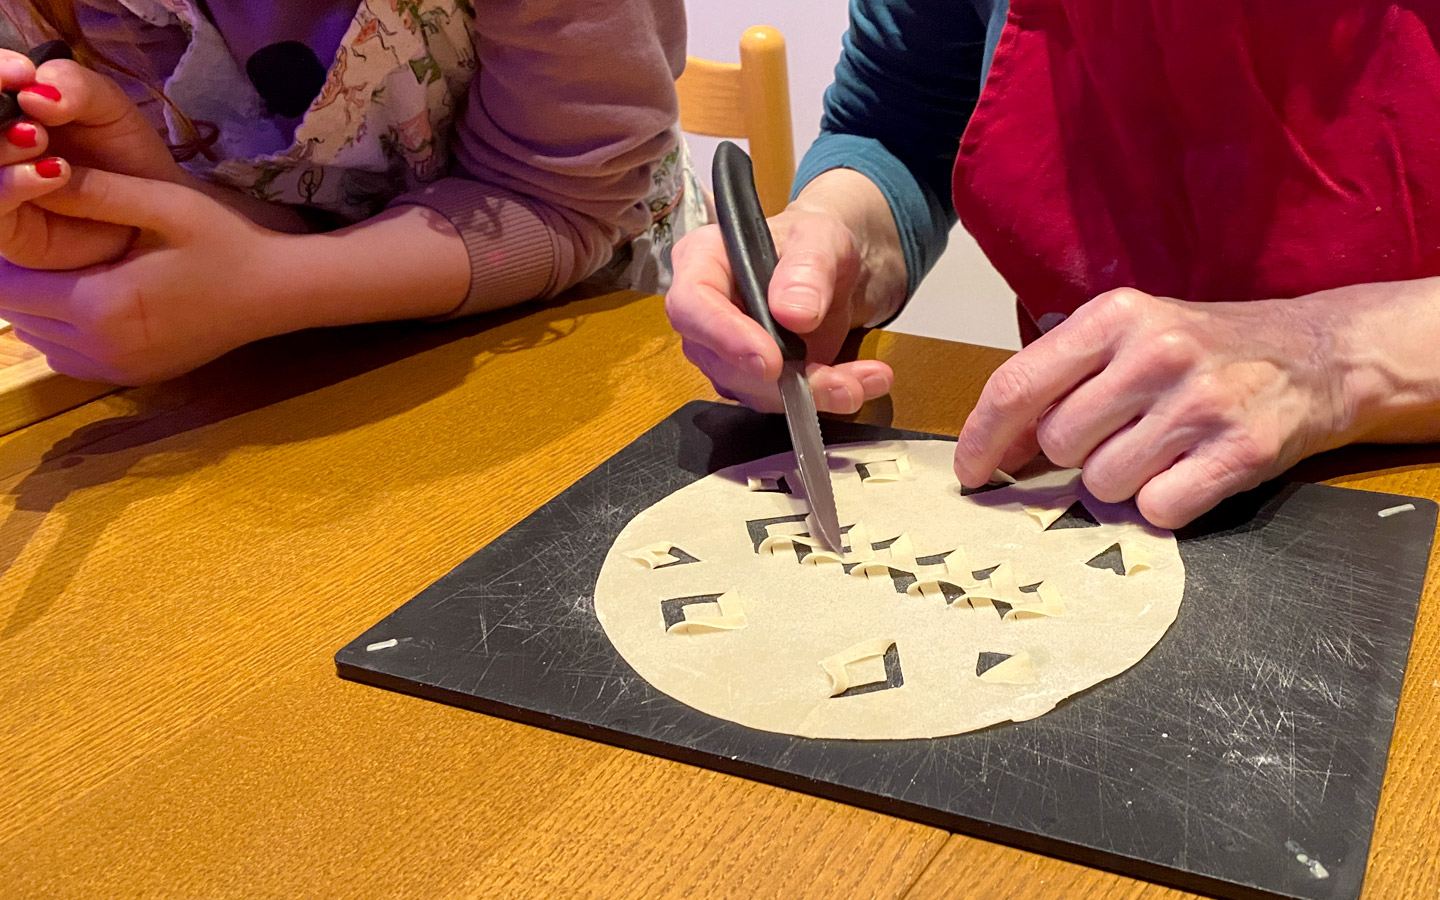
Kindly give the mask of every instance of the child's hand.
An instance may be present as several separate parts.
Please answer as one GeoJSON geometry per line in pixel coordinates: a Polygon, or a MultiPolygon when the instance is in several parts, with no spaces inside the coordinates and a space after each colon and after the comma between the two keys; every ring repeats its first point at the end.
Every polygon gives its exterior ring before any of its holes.
{"type": "Polygon", "coordinates": [[[11,263],[33,269],[74,269],[117,260],[128,250],[136,233],[133,227],[57,214],[31,202],[64,186],[71,175],[67,162],[155,180],[185,183],[189,176],[174,162],[164,141],[114,81],[65,59],[45,63],[38,72],[26,56],[0,49],[0,87],[18,90],[19,105],[29,118],[8,128],[0,145],[0,256],[11,263]],[[63,161],[47,153],[63,154],[63,161]]]}
{"type": "Polygon", "coordinates": [[[77,377],[126,384],[150,382],[180,374],[253,340],[305,325],[288,319],[287,309],[295,308],[293,279],[272,265],[286,236],[262,228],[199,191],[187,187],[79,167],[70,174],[68,184],[31,201],[45,214],[79,222],[81,216],[135,232],[133,247],[118,261],[70,272],[44,272],[0,264],[0,316],[13,322],[17,336],[43,352],[54,370],[77,377]]]}
{"type": "Polygon", "coordinates": [[[156,180],[187,184],[191,176],[176,163],[159,132],[114,80],[69,60],[54,60],[36,69],[27,57],[11,51],[0,50],[0,79],[5,89],[18,89],[18,103],[33,125],[38,123],[38,140],[42,147],[48,143],[48,151],[76,165],[156,180]]]}
{"type": "MultiPolygon", "coordinates": [[[[128,251],[137,232],[131,227],[55,213],[34,202],[66,186],[71,174],[71,168],[58,157],[48,157],[35,162],[9,163],[0,166],[0,258],[14,265],[36,270],[59,270],[78,269],[119,259],[128,251]]],[[[6,159],[11,148],[0,148],[0,160],[6,159]]]]}

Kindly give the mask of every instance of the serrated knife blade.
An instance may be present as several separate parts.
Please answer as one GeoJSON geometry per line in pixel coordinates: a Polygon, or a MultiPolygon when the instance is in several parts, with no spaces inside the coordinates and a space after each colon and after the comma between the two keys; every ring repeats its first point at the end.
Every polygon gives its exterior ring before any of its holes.
{"type": "Polygon", "coordinates": [[[819,538],[830,551],[841,553],[841,538],[838,513],[814,400],[804,370],[804,363],[786,361],[780,380],[780,387],[787,425],[797,458],[797,465],[819,538]]]}
{"type": "Polygon", "coordinates": [[[785,361],[779,384],[788,429],[796,453],[798,470],[810,508],[816,536],[830,551],[841,553],[840,525],[816,408],[805,373],[806,346],[803,339],[774,322],[768,306],[768,290],[777,260],[773,241],[756,193],[750,158],[736,145],[725,140],[716,150],[712,172],[717,212],[734,280],[743,300],[745,311],[775,339],[785,361]]]}

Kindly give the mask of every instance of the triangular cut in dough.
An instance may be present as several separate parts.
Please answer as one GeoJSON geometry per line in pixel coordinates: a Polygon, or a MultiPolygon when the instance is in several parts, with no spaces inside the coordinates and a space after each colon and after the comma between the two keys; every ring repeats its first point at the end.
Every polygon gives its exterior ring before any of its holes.
{"type": "Polygon", "coordinates": [[[1083,503],[1077,500],[1068,507],[1061,516],[1047,526],[1045,530],[1055,530],[1071,528],[1081,528],[1100,527],[1100,524],[1086,508],[1083,503]]]}
{"type": "Polygon", "coordinates": [[[1010,486],[1016,483],[1016,479],[1001,470],[997,469],[986,484],[975,488],[966,487],[962,485],[960,491],[962,497],[980,494],[1010,486]]]}
{"type": "Polygon", "coordinates": [[[1123,557],[1119,543],[1114,543],[1099,554],[1087,561],[1086,565],[1093,568],[1109,570],[1115,574],[1123,576],[1125,572],[1123,557]]]}
{"type": "Polygon", "coordinates": [[[1099,569],[1105,569],[1122,576],[1129,576],[1152,568],[1153,562],[1150,552],[1143,544],[1133,541],[1123,540],[1112,544],[1087,562],[1088,566],[1099,569]]]}
{"type": "Polygon", "coordinates": [[[983,681],[1002,684],[1030,684],[1036,681],[1034,666],[1029,654],[1023,650],[1013,654],[981,652],[977,660],[976,669],[977,676],[983,681]]]}

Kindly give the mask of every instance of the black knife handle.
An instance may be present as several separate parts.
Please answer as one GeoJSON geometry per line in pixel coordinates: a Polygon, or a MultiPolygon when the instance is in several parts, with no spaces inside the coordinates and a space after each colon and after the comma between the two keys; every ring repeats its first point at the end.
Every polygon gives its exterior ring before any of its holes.
{"type": "MultiPolygon", "coordinates": [[[[68,44],[60,40],[53,40],[41,44],[29,50],[26,54],[37,67],[47,62],[58,59],[74,59],[73,53],[68,44]]],[[[0,130],[4,130],[22,119],[24,114],[19,105],[16,90],[7,90],[0,93],[0,130]]]]}
{"type": "Polygon", "coordinates": [[[74,55],[69,45],[64,40],[52,40],[43,43],[27,51],[26,55],[37,67],[47,62],[59,59],[74,60],[74,55]]]}
{"type": "Polygon", "coordinates": [[[785,359],[803,361],[808,353],[804,339],[774,322],[768,303],[768,290],[777,262],[776,250],[755,189],[750,157],[733,142],[722,141],[714,154],[712,174],[718,218],[734,280],[743,300],[746,313],[766,330],[777,343],[785,359]]]}

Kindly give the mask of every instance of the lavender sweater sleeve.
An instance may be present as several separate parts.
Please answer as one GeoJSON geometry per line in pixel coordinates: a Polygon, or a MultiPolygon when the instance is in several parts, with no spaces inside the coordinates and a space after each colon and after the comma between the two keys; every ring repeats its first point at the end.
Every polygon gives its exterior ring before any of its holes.
{"type": "Polygon", "coordinates": [[[650,226],[650,214],[643,201],[650,189],[652,169],[674,145],[678,111],[673,84],[684,64],[685,24],[683,0],[488,0],[475,4],[475,44],[480,64],[456,138],[456,166],[451,176],[395,199],[394,204],[418,204],[436,210],[454,224],[468,248],[473,273],[469,294],[456,315],[555,294],[583,280],[609,260],[617,246],[650,226]]]}
{"type": "MultiPolygon", "coordinates": [[[[479,64],[455,138],[455,164],[449,177],[396,198],[391,205],[421,205],[433,209],[452,222],[467,246],[472,275],[468,295],[453,314],[459,315],[555,294],[579,282],[608,262],[617,247],[650,226],[650,213],[644,204],[654,166],[674,147],[678,109],[673,84],[685,64],[684,0],[486,0],[474,4],[473,36],[479,64]]],[[[106,51],[157,82],[171,70],[188,41],[179,28],[146,26],[115,0],[77,0],[83,27],[106,51]]],[[[0,10],[26,12],[20,0],[0,0],[0,10]]],[[[154,106],[153,96],[137,90],[136,99],[154,106]]]]}

